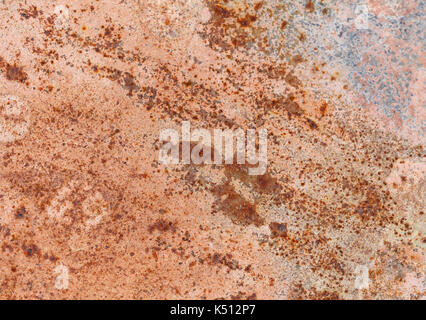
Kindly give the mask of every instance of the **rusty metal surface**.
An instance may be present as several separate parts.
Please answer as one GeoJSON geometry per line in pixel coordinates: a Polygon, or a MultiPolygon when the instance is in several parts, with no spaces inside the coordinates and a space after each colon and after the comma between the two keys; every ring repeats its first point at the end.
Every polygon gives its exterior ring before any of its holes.
{"type": "Polygon", "coordinates": [[[0,1],[0,250],[0,299],[214,299],[423,299],[425,287],[425,117],[424,2],[417,0],[346,1],[211,0],[11,1],[0,1]],[[180,130],[182,121],[190,121],[192,128],[268,129],[267,173],[260,175],[248,175],[248,165],[162,164],[158,161],[160,131],[169,128],[180,130]]]}

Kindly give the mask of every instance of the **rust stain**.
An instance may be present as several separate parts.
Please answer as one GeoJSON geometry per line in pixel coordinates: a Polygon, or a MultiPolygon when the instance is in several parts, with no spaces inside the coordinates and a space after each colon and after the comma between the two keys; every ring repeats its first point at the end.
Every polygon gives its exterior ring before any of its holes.
{"type": "Polygon", "coordinates": [[[18,66],[16,63],[12,64],[8,63],[4,59],[0,57],[0,70],[2,70],[7,80],[11,81],[15,81],[23,83],[28,79],[28,74],[24,71],[22,66],[18,66]]]}
{"type": "MultiPolygon", "coordinates": [[[[74,299],[99,298],[158,299],[420,299],[424,293],[424,233],[424,153],[420,107],[423,95],[413,66],[421,54],[411,40],[396,38],[389,23],[386,58],[372,44],[355,63],[355,45],[371,44],[364,34],[373,37],[383,31],[370,20],[371,33],[356,30],[356,25],[330,31],[330,25],[355,20],[348,5],[307,0],[279,4],[273,1],[201,1],[192,3],[149,1],[149,7],[137,1],[124,3],[84,1],[60,5],[35,0],[27,5],[3,6],[0,27],[5,43],[0,50],[0,70],[4,79],[0,93],[0,295],[3,299],[74,299]],[[180,127],[181,121],[190,121],[194,128],[243,130],[264,128],[268,129],[268,169],[264,175],[248,175],[249,165],[161,164],[158,160],[160,131],[180,127]],[[374,64],[395,68],[394,60],[407,69],[396,82],[386,82],[389,102],[410,95],[409,113],[382,111],[373,99],[383,92],[383,82],[374,64]],[[69,288],[55,287],[56,267],[69,271],[69,288]],[[412,141],[406,136],[414,126],[419,133],[412,141]],[[401,46],[411,56],[402,60],[401,46]],[[394,121],[401,130],[392,130],[394,121]],[[356,44],[347,40],[360,37],[356,44]]],[[[372,16],[383,9],[383,24],[395,14],[388,6],[369,3],[372,16]]],[[[414,4],[398,14],[409,16],[417,10],[414,4]]]]}

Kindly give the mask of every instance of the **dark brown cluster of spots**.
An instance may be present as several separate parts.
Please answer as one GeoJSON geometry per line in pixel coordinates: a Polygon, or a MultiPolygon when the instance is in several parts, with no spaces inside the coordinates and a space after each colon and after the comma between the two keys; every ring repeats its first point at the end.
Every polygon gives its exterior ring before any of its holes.
{"type": "Polygon", "coordinates": [[[257,294],[255,293],[250,294],[243,292],[239,291],[238,294],[234,295],[231,295],[230,299],[233,300],[257,300],[257,294]]]}
{"type": "MultiPolygon", "coordinates": [[[[294,55],[291,59],[291,62],[294,66],[303,62],[304,62],[304,61],[303,57],[299,54],[294,55]]],[[[299,82],[300,84],[300,81],[299,82]]]]}
{"type": "Polygon", "coordinates": [[[40,14],[41,16],[43,12],[38,10],[39,9],[35,6],[29,6],[28,8],[24,9],[22,8],[18,9],[19,12],[22,17],[26,19],[33,18],[37,18],[40,14]]]}
{"type": "Polygon", "coordinates": [[[257,213],[256,208],[256,204],[251,203],[242,196],[242,195],[235,191],[235,188],[228,182],[213,188],[212,192],[217,198],[214,204],[214,208],[221,211],[226,215],[231,218],[233,222],[238,224],[245,225],[253,224],[257,226],[264,224],[264,219],[257,213]]]}
{"type": "Polygon", "coordinates": [[[174,223],[170,221],[167,221],[163,219],[158,219],[155,223],[151,224],[148,228],[149,233],[153,233],[154,231],[158,231],[162,233],[171,231],[169,232],[175,233],[176,231],[176,227],[174,223]]]}
{"type": "Polygon", "coordinates": [[[237,21],[242,27],[246,27],[250,26],[251,23],[256,21],[257,19],[257,17],[253,15],[247,14],[247,15],[243,17],[238,19],[237,21]]]}
{"type": "Polygon", "coordinates": [[[47,253],[46,252],[43,256],[44,259],[54,263],[55,262],[59,259],[55,256],[56,255],[50,254],[50,255],[47,253]]]}
{"type": "Polygon", "coordinates": [[[140,89],[140,87],[136,84],[135,80],[136,80],[134,76],[127,72],[125,72],[123,79],[122,77],[122,81],[121,85],[128,91],[128,96],[133,96],[133,92],[135,91],[139,91],[140,89]]]}
{"type": "Polygon", "coordinates": [[[16,219],[22,219],[26,216],[27,212],[25,207],[23,206],[19,207],[16,211],[15,216],[16,219]]]}
{"type": "MultiPolygon", "coordinates": [[[[121,45],[122,43],[121,39],[121,35],[118,30],[117,32],[114,27],[115,26],[111,25],[106,27],[102,26],[102,29],[104,29],[104,34],[99,34],[99,38],[101,43],[98,44],[97,48],[102,47],[106,50],[113,51],[117,49],[121,49],[121,45]]],[[[98,49],[97,52],[100,52],[100,49],[98,49]]]]}
{"type": "Polygon", "coordinates": [[[296,300],[339,300],[341,299],[338,292],[326,290],[319,290],[314,287],[312,288],[306,289],[301,282],[297,282],[299,283],[294,284],[291,290],[289,295],[289,299],[296,300]]]}
{"type": "Polygon", "coordinates": [[[283,101],[282,106],[288,113],[290,115],[294,115],[299,116],[304,113],[303,109],[300,106],[293,98],[292,95],[285,100],[283,101]]]}
{"type": "Polygon", "coordinates": [[[50,201],[56,191],[57,186],[54,186],[50,179],[42,179],[41,174],[31,171],[32,172],[25,171],[27,172],[15,172],[8,177],[9,181],[14,184],[15,188],[19,191],[25,196],[29,199],[35,200],[35,204],[39,205],[43,209],[50,201]]]}
{"type": "Polygon", "coordinates": [[[270,173],[266,173],[262,175],[249,175],[248,172],[249,165],[225,165],[225,175],[230,182],[232,179],[236,179],[248,186],[250,186],[251,189],[259,194],[278,195],[282,192],[282,187],[276,178],[272,177],[270,173]]]}
{"type": "Polygon", "coordinates": [[[301,84],[300,80],[292,73],[288,73],[286,77],[285,78],[286,82],[292,86],[293,87],[297,89],[301,84]]]}
{"type": "MultiPolygon", "coordinates": [[[[289,85],[296,89],[300,89],[302,82],[295,76],[293,71],[289,69],[287,65],[281,63],[276,65],[264,65],[263,68],[258,68],[258,71],[266,74],[268,78],[273,79],[282,79],[286,81],[289,85]]],[[[296,65],[304,61],[301,55],[296,55],[291,58],[291,64],[296,65]]]]}
{"type": "Polygon", "coordinates": [[[239,193],[235,189],[231,181],[235,179],[247,187],[260,197],[265,198],[277,204],[284,200],[286,197],[283,193],[283,188],[276,178],[272,177],[269,173],[262,175],[248,175],[248,166],[240,165],[226,165],[224,169],[226,180],[224,183],[215,186],[211,189],[216,198],[214,205],[214,209],[222,211],[226,215],[231,218],[234,223],[242,225],[248,225],[252,224],[256,226],[264,225],[265,219],[259,215],[257,211],[257,202],[252,203],[246,199],[239,193]]]}
{"type": "Polygon", "coordinates": [[[271,231],[271,236],[272,238],[283,237],[285,238],[287,235],[287,225],[282,223],[273,222],[269,224],[269,227],[271,231]]]}
{"type": "Polygon", "coordinates": [[[228,253],[227,254],[215,253],[213,254],[209,254],[208,257],[208,262],[209,260],[212,265],[223,265],[227,267],[231,270],[241,269],[241,267],[238,262],[237,260],[233,259],[233,255],[228,253]]]}
{"type": "Polygon", "coordinates": [[[376,217],[379,213],[384,212],[384,206],[383,202],[381,198],[382,197],[376,190],[375,186],[370,186],[368,190],[366,190],[365,195],[365,200],[361,201],[355,211],[362,219],[370,219],[376,217]]]}
{"type": "MultiPolygon", "coordinates": [[[[141,56],[135,52],[127,50],[122,47],[122,37],[121,35],[122,27],[116,27],[113,25],[101,26],[101,30],[104,30],[96,36],[92,37],[82,35],[76,31],[72,31],[69,29],[65,31],[55,28],[55,23],[56,15],[52,15],[48,17],[39,19],[43,25],[44,30],[44,34],[47,44],[56,44],[62,47],[66,44],[81,50],[81,48],[85,48],[93,50],[97,54],[105,58],[112,58],[117,59],[123,62],[134,61],[140,62],[141,56]]],[[[78,21],[74,18],[74,25],[79,26],[78,21]]],[[[86,31],[88,27],[82,26],[82,31],[86,31]]]]}
{"type": "Polygon", "coordinates": [[[328,108],[328,104],[325,102],[323,102],[320,107],[320,116],[321,118],[325,116],[327,112],[328,108]]]}
{"type": "MultiPolygon", "coordinates": [[[[106,78],[112,81],[116,81],[121,87],[127,91],[127,96],[132,98],[135,94],[138,98],[140,103],[144,102],[145,94],[145,88],[141,88],[138,81],[136,77],[129,72],[120,70],[113,68],[95,65],[88,63],[88,64],[92,71],[94,71],[98,77],[106,78]]],[[[148,100],[151,102],[150,105],[152,108],[152,100],[148,100]]]]}
{"type": "Polygon", "coordinates": [[[280,63],[282,64],[265,64],[261,66],[263,67],[258,67],[257,70],[258,72],[266,74],[269,79],[283,79],[287,76],[286,75],[290,73],[288,70],[288,66],[285,64],[280,63]]]}
{"type": "Polygon", "coordinates": [[[7,62],[1,57],[0,58],[0,69],[4,74],[7,80],[20,82],[23,83],[28,79],[28,75],[27,74],[23,69],[23,67],[19,66],[15,63],[11,64],[7,62]]]}
{"type": "Polygon", "coordinates": [[[22,245],[22,249],[26,257],[30,258],[34,256],[37,256],[41,254],[41,252],[37,245],[33,244],[25,245],[26,244],[22,245]]]}
{"type": "Polygon", "coordinates": [[[318,129],[318,126],[315,121],[312,120],[308,118],[305,118],[308,124],[311,129],[318,129]]]}
{"type": "Polygon", "coordinates": [[[289,95],[288,97],[279,97],[271,99],[264,98],[257,103],[261,106],[266,114],[269,110],[280,111],[286,111],[289,117],[294,116],[299,116],[303,115],[304,111],[300,106],[293,95],[289,95]]]}
{"type": "Polygon", "coordinates": [[[147,110],[151,110],[155,105],[157,94],[157,89],[147,86],[149,87],[142,87],[140,92],[142,92],[138,94],[138,101],[145,106],[147,110]]]}
{"type": "Polygon", "coordinates": [[[261,2],[254,4],[253,6],[245,5],[246,9],[244,10],[237,10],[230,7],[228,1],[207,0],[207,5],[210,10],[212,18],[211,19],[210,24],[202,34],[209,39],[211,46],[222,50],[232,50],[239,47],[244,47],[251,42],[257,41],[258,36],[261,32],[261,29],[253,25],[258,19],[256,14],[262,7],[263,3],[261,2]]]}

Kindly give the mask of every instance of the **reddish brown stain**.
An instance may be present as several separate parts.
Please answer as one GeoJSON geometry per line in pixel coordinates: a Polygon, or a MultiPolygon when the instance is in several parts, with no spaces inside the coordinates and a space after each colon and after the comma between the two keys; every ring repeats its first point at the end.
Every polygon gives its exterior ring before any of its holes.
{"type": "Polygon", "coordinates": [[[23,83],[24,82],[28,79],[28,74],[24,71],[22,66],[19,66],[15,64],[17,63],[12,64],[8,63],[4,59],[0,57],[0,70],[2,70],[7,80],[11,81],[15,81],[23,83]]]}
{"type": "Polygon", "coordinates": [[[300,300],[307,300],[305,299],[314,300],[340,300],[339,294],[336,292],[325,290],[318,291],[316,288],[311,288],[309,291],[304,288],[302,283],[297,283],[292,286],[292,290],[290,294],[291,299],[300,300]]]}
{"type": "Polygon", "coordinates": [[[306,3],[305,8],[308,12],[313,13],[315,10],[315,6],[312,0],[310,0],[306,3]]]}
{"type": "Polygon", "coordinates": [[[17,219],[21,219],[24,218],[27,213],[26,208],[23,206],[18,209],[17,210],[15,214],[15,216],[17,219]]]}
{"type": "Polygon", "coordinates": [[[20,14],[23,18],[27,19],[32,18],[36,18],[43,13],[42,12],[41,10],[40,12],[36,6],[29,6],[28,8],[24,9],[19,9],[20,14]]]}
{"type": "Polygon", "coordinates": [[[295,88],[299,88],[299,87],[301,84],[300,80],[294,75],[295,74],[290,73],[285,77],[286,82],[295,88]]]}
{"type": "Polygon", "coordinates": [[[214,204],[214,208],[221,211],[230,218],[235,223],[243,225],[248,225],[252,224],[258,226],[262,225],[264,223],[264,219],[257,213],[256,208],[256,204],[251,203],[238,193],[235,190],[229,183],[225,183],[225,184],[214,187],[212,191],[217,198],[214,204]]]}
{"type": "Polygon", "coordinates": [[[28,244],[30,245],[22,245],[22,249],[24,253],[27,258],[31,258],[31,257],[40,255],[41,254],[40,249],[36,246],[38,245],[32,244],[28,244]]]}
{"type": "Polygon", "coordinates": [[[170,231],[174,233],[175,231],[176,233],[176,227],[174,223],[170,221],[167,221],[163,219],[160,219],[155,222],[155,223],[150,225],[148,228],[149,233],[152,233],[156,230],[162,233],[162,232],[166,232],[170,231]]]}
{"type": "Polygon", "coordinates": [[[270,231],[271,229],[271,234],[272,238],[281,237],[286,237],[287,235],[287,225],[282,223],[272,222],[269,225],[270,231]]]}
{"type": "Polygon", "coordinates": [[[260,10],[261,6],[259,3],[249,6],[246,2],[244,6],[246,8],[237,10],[229,7],[227,1],[211,1],[207,1],[207,5],[212,15],[211,24],[207,26],[203,36],[209,39],[211,47],[223,50],[232,50],[239,47],[246,47],[249,43],[258,41],[255,36],[261,32],[261,29],[253,25],[258,19],[256,13],[260,10]]]}

